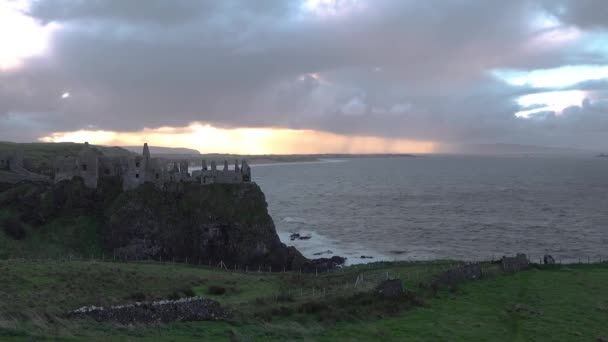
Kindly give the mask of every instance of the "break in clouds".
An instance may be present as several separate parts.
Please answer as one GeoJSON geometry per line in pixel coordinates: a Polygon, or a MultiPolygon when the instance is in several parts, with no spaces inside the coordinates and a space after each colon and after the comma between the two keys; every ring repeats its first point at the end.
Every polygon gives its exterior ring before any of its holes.
{"type": "MultiPolygon", "coordinates": [[[[362,135],[455,143],[516,143],[600,149],[608,147],[608,1],[599,0],[444,1],[334,0],[197,1],[183,0],[40,0],[18,7],[21,15],[31,18],[49,35],[42,53],[22,58],[17,66],[0,68],[0,140],[30,141],[57,132],[84,130],[139,131],[145,128],[184,127],[195,121],[219,127],[273,127],[320,130],[345,135],[362,135]]],[[[11,45],[0,47],[6,55],[11,45]]]]}

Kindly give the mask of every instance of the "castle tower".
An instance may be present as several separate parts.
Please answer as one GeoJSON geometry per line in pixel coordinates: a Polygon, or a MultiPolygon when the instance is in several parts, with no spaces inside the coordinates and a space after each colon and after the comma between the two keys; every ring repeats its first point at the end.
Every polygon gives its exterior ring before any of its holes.
{"type": "Polygon", "coordinates": [[[204,158],[202,161],[202,170],[204,171],[208,170],[206,161],[204,158]]]}
{"type": "Polygon", "coordinates": [[[211,161],[211,171],[217,171],[217,169],[216,162],[215,161],[211,161]]]}
{"type": "Polygon", "coordinates": [[[180,171],[181,179],[184,180],[188,179],[189,177],[189,164],[188,160],[184,160],[180,162],[180,171]]]}
{"type": "Polygon", "coordinates": [[[238,160],[235,160],[235,167],[234,169],[235,173],[239,173],[240,169],[239,170],[238,160]]]}
{"type": "Polygon", "coordinates": [[[251,170],[246,160],[242,160],[242,166],[241,170],[242,178],[244,182],[250,182],[251,180],[251,170]]]}
{"type": "Polygon", "coordinates": [[[151,157],[149,148],[147,143],[144,143],[143,150],[142,154],[144,158],[144,161],[146,164],[149,163],[151,157]]]}
{"type": "Polygon", "coordinates": [[[141,170],[142,176],[141,174],[141,179],[145,182],[155,182],[155,175],[157,172],[152,165],[150,151],[147,143],[144,143],[142,154],[143,156],[143,167],[141,170]]]}
{"type": "Polygon", "coordinates": [[[224,162],[224,166],[223,171],[228,171],[228,162],[226,159],[224,162]]]}
{"type": "Polygon", "coordinates": [[[90,188],[97,188],[98,175],[99,159],[97,153],[90,147],[88,142],[85,142],[83,149],[79,153],[77,161],[78,172],[79,176],[83,178],[85,185],[90,188]]]}

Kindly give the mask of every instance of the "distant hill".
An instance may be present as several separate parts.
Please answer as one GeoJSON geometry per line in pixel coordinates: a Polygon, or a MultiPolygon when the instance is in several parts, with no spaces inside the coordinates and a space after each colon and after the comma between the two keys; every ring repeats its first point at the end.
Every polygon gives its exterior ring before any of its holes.
{"type": "MultiPolygon", "coordinates": [[[[198,150],[186,148],[173,148],[169,147],[149,146],[150,152],[153,157],[172,158],[191,158],[200,156],[200,152],[198,150]]],[[[122,146],[122,148],[136,153],[141,154],[142,152],[143,146],[122,146]]]]}
{"type": "Polygon", "coordinates": [[[531,145],[513,144],[506,144],[499,143],[495,144],[477,144],[461,145],[451,146],[446,153],[470,154],[491,155],[507,155],[530,154],[559,155],[588,154],[593,153],[586,150],[571,148],[552,147],[531,145]]]}
{"type": "MultiPolygon", "coordinates": [[[[47,175],[51,175],[52,171],[53,163],[56,157],[61,156],[77,156],[85,144],[75,143],[24,143],[0,142],[0,151],[4,151],[19,150],[23,151],[24,159],[24,167],[31,172],[47,175]]],[[[119,147],[114,147],[91,145],[92,148],[98,151],[101,155],[114,157],[125,156],[130,156],[134,153],[119,147]]]]}

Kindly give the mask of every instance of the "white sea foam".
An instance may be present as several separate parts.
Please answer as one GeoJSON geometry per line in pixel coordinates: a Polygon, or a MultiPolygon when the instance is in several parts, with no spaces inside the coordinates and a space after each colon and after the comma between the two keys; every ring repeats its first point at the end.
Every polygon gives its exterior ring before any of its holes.
{"type": "Polygon", "coordinates": [[[358,264],[371,262],[392,260],[389,256],[379,253],[359,244],[353,243],[344,243],[324,236],[313,231],[306,231],[305,230],[292,232],[284,231],[279,231],[278,234],[282,242],[289,246],[295,246],[306,258],[330,258],[334,256],[346,257],[346,265],[358,264]],[[295,233],[308,238],[306,239],[297,239],[291,240],[291,235],[295,233]],[[362,258],[363,255],[367,258],[362,258]]]}

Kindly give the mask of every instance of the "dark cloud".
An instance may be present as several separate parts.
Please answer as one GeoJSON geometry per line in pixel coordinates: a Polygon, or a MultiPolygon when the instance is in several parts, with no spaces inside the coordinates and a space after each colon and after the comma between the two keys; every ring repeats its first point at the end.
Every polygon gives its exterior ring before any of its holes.
{"type": "MultiPolygon", "coordinates": [[[[532,25],[539,15],[552,14],[564,22],[584,28],[601,26],[601,21],[588,7],[605,9],[604,1],[564,1],[554,4],[542,0],[500,1],[435,1],[343,0],[326,15],[306,12],[301,1],[266,0],[256,1],[125,0],[121,1],[83,0],[37,0],[28,14],[46,24],[54,23],[60,26],[52,37],[50,55],[27,61],[23,68],[7,72],[0,71],[0,135],[21,131],[21,140],[34,139],[49,132],[81,129],[134,130],[164,126],[180,127],[197,120],[225,127],[281,127],[318,129],[347,134],[361,134],[454,142],[529,142],[559,145],[596,143],[593,135],[608,131],[601,109],[591,112],[589,108],[572,109],[565,115],[538,115],[531,119],[519,119],[513,114],[521,109],[514,100],[520,95],[543,90],[526,87],[514,87],[489,75],[495,68],[550,68],[574,62],[605,61],[606,56],[580,49],[577,43],[542,40],[548,30],[532,25]],[[592,120],[598,133],[587,135],[592,120]],[[61,101],[60,95],[68,90],[72,96],[61,101]],[[557,126],[565,135],[552,135],[557,126]],[[36,129],[25,130],[28,121],[36,129]]],[[[595,88],[604,81],[584,84],[595,88]]]]}
{"type": "Polygon", "coordinates": [[[561,20],[566,23],[575,25],[584,29],[608,29],[608,2],[601,0],[547,0],[544,6],[554,15],[561,20]]]}

